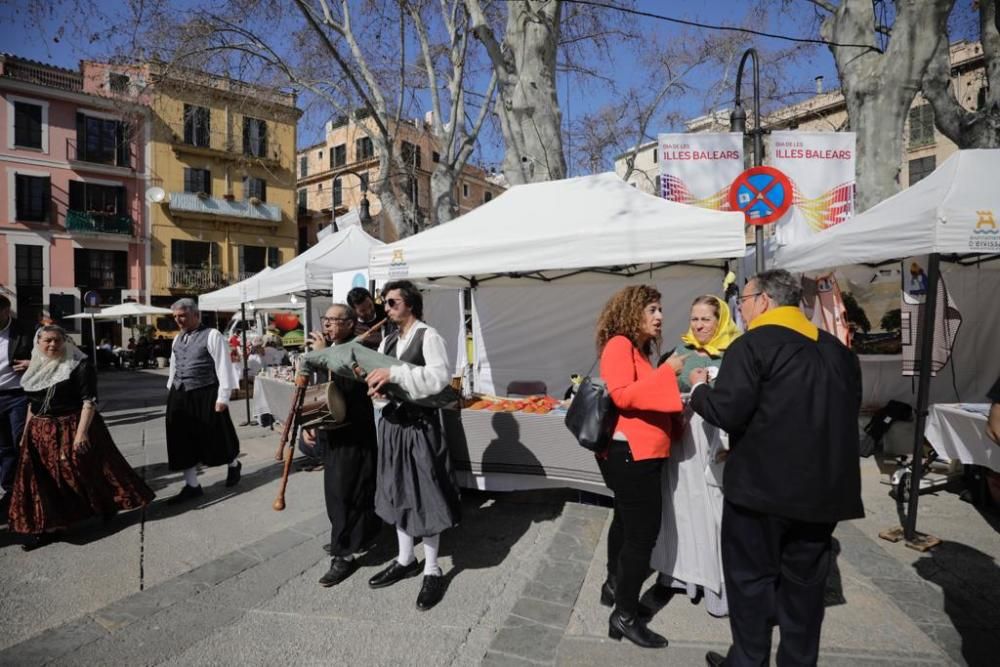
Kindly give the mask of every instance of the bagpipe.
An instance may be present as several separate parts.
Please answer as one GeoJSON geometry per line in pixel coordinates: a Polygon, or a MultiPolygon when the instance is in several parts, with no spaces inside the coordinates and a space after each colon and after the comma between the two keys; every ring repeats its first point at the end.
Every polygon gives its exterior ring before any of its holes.
{"type": "MultiPolygon", "coordinates": [[[[285,493],[299,431],[306,428],[336,429],[346,425],[348,417],[345,398],[334,381],[313,385],[308,384],[312,373],[323,372],[357,382],[364,382],[369,369],[397,366],[413,366],[394,357],[377,352],[361,344],[362,340],[382,326],[384,320],[350,342],[310,352],[302,356],[296,377],[292,403],[283,427],[275,459],[284,463],[278,494],[272,508],[278,512],[285,508],[285,493]]],[[[451,384],[432,396],[415,398],[398,385],[387,383],[379,391],[388,400],[431,408],[451,407],[458,403],[461,394],[451,384]]]]}

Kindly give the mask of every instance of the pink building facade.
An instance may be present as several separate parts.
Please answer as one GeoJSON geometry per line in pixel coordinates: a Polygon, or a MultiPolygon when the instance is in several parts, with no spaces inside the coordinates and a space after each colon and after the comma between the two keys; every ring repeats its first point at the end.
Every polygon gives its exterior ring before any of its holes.
{"type": "MultiPolygon", "coordinates": [[[[47,312],[55,321],[89,341],[90,329],[65,316],[83,311],[85,294],[95,293],[102,306],[132,300],[148,302],[148,239],[145,194],[148,178],[146,151],[147,114],[145,108],[85,92],[84,79],[80,73],[10,56],[0,56],[0,277],[0,286],[22,319],[35,320],[47,312]]],[[[97,336],[119,338],[120,332],[114,324],[105,324],[97,336]]]]}

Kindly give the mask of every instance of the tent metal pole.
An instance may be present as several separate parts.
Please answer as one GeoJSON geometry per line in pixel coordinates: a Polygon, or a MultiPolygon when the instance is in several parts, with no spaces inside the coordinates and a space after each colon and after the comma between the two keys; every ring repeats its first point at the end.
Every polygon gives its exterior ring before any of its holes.
{"type": "Polygon", "coordinates": [[[921,331],[917,405],[913,447],[913,457],[907,513],[904,529],[904,538],[908,541],[913,541],[916,535],[916,523],[920,482],[923,475],[923,448],[925,424],[928,412],[930,378],[935,326],[940,268],[938,253],[931,253],[928,258],[928,278],[927,293],[922,315],[923,319],[919,324],[921,331]]]}
{"type": "Polygon", "coordinates": [[[97,354],[97,346],[95,324],[95,320],[94,313],[90,313],[91,326],[92,344],[92,353],[95,373],[98,367],[97,354]]]}
{"type": "Polygon", "coordinates": [[[246,420],[241,426],[254,425],[250,404],[248,374],[248,352],[246,336],[247,325],[245,301],[241,303],[241,315],[242,325],[241,329],[242,347],[241,351],[243,384],[245,398],[246,420]]]}

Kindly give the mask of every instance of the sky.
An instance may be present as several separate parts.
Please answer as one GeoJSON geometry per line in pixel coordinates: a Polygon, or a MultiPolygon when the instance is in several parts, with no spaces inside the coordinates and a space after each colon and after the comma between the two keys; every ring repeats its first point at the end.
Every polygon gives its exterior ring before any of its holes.
{"type": "MultiPolygon", "coordinates": [[[[122,36],[114,26],[122,21],[113,15],[122,4],[105,0],[102,5],[112,16],[85,27],[97,33],[86,37],[66,27],[65,17],[80,0],[65,0],[49,3],[33,0],[0,0],[0,50],[74,70],[82,58],[99,59],[113,53],[113,40],[122,36]],[[40,16],[31,12],[32,7],[44,13],[40,16]]],[[[815,8],[805,0],[794,5],[794,11],[776,12],[762,25],[746,19],[751,3],[744,0],[718,0],[696,3],[685,0],[638,0],[635,7],[642,11],[693,21],[723,25],[747,25],[763,31],[798,37],[815,38],[815,8]]],[[[583,81],[566,75],[559,76],[559,92],[564,126],[568,126],[612,101],[624,89],[641,83],[641,69],[634,64],[641,55],[632,47],[612,48],[611,61],[597,64],[607,70],[610,81],[598,80],[583,81]]],[[[787,103],[797,101],[811,91],[815,76],[823,76],[825,89],[837,88],[837,75],[833,58],[827,47],[819,46],[788,63],[783,71],[787,78],[787,103]]],[[[662,131],[679,131],[684,129],[677,119],[695,117],[707,111],[703,87],[719,79],[719,72],[700,72],[690,80],[692,91],[666,99],[663,113],[657,115],[650,129],[652,134],[662,131]]],[[[674,44],[678,40],[694,40],[714,32],[707,29],[679,26],[649,17],[634,17],[635,24],[649,43],[674,44]]],[[[322,119],[328,115],[324,107],[311,110],[300,124],[298,146],[310,145],[321,139],[322,119]]],[[[503,154],[498,135],[482,139],[474,160],[484,166],[498,166],[503,154]]],[[[766,53],[789,46],[788,42],[748,35],[738,38],[766,53]]],[[[211,1],[179,0],[175,3],[179,8],[210,5],[211,1]]],[[[568,142],[569,162],[574,165],[573,144],[568,142]]],[[[765,56],[760,64],[765,72],[770,64],[765,56]]],[[[714,99],[731,100],[731,92],[714,99]]],[[[571,176],[580,170],[571,165],[571,176]]],[[[747,85],[745,95],[751,94],[747,85]]]]}

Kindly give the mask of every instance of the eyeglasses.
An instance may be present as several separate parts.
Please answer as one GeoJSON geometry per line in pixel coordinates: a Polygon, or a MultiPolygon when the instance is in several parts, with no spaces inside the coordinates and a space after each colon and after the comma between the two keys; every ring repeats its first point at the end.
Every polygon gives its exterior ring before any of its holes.
{"type": "Polygon", "coordinates": [[[394,299],[390,298],[385,300],[385,303],[388,308],[394,308],[398,305],[402,305],[404,303],[403,300],[394,299]]]}
{"type": "Polygon", "coordinates": [[[353,321],[353,319],[348,317],[320,317],[322,324],[339,323],[348,323],[353,321]]]}
{"type": "Polygon", "coordinates": [[[745,295],[741,295],[738,299],[738,302],[741,303],[747,299],[751,298],[755,298],[763,294],[763,293],[759,292],[757,293],[753,293],[745,295]]]}

